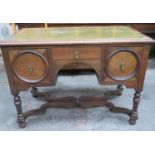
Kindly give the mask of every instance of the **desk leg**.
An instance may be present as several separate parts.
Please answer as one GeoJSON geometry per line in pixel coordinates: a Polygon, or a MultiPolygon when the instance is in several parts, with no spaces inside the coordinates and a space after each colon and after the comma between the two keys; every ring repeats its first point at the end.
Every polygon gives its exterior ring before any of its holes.
{"type": "Polygon", "coordinates": [[[136,123],[137,118],[138,120],[138,107],[140,100],[140,96],[141,96],[140,92],[138,92],[136,91],[134,95],[133,102],[133,107],[129,122],[131,125],[135,125],[136,123]]]}
{"type": "Polygon", "coordinates": [[[123,90],[123,86],[121,84],[117,86],[118,93],[119,91],[120,93],[120,97],[122,94],[123,90]]]}
{"type": "Polygon", "coordinates": [[[37,98],[37,95],[34,93],[39,91],[38,90],[36,87],[32,87],[32,88],[31,92],[33,97],[36,98],[37,98]]]}
{"type": "Polygon", "coordinates": [[[26,127],[26,124],[24,116],[22,110],[21,100],[18,94],[14,96],[14,103],[16,107],[17,113],[17,122],[18,122],[20,127],[22,128],[26,127]]]}

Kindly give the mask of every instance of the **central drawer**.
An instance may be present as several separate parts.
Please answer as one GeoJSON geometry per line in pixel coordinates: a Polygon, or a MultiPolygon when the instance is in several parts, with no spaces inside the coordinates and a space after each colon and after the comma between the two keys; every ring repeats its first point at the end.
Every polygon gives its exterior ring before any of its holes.
{"type": "Polygon", "coordinates": [[[86,60],[91,59],[91,60],[96,59],[100,59],[101,55],[101,48],[99,47],[56,47],[52,48],[52,55],[54,60],[84,60],[82,59],[86,60]]]}

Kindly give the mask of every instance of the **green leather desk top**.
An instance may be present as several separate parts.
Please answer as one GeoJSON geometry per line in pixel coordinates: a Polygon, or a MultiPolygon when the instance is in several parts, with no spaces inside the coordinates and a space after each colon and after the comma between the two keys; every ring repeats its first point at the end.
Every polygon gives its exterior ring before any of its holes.
{"type": "Polygon", "coordinates": [[[75,27],[45,28],[29,28],[23,29],[14,34],[5,40],[4,40],[0,42],[0,46],[21,45],[43,45],[41,44],[49,45],[78,44],[107,44],[138,43],[152,43],[155,41],[154,40],[139,32],[127,26],[106,26],[102,27],[75,27]]]}

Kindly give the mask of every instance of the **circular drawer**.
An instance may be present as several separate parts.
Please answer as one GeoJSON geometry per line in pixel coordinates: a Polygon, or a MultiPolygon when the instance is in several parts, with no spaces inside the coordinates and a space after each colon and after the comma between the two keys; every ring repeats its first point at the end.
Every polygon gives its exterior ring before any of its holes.
{"type": "Polygon", "coordinates": [[[127,80],[132,78],[137,74],[139,66],[139,58],[138,56],[133,50],[129,49],[120,49],[122,50],[117,50],[113,52],[112,53],[108,58],[108,60],[106,68],[107,73],[112,79],[117,80],[127,80]]]}
{"type": "Polygon", "coordinates": [[[46,77],[48,70],[48,63],[45,57],[41,54],[37,52],[32,50],[25,50],[21,52],[14,58],[13,64],[13,68],[14,72],[19,79],[24,81],[26,82],[33,83],[38,82],[42,80],[46,77]]]}

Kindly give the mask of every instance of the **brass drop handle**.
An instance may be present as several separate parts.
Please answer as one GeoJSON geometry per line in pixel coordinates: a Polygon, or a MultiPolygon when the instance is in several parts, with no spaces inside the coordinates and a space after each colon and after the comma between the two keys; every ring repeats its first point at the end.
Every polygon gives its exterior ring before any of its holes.
{"type": "Polygon", "coordinates": [[[34,70],[32,65],[30,64],[29,63],[28,67],[27,67],[29,72],[32,73],[33,71],[34,70]]]}
{"type": "Polygon", "coordinates": [[[120,68],[122,72],[125,71],[125,65],[126,64],[122,63],[120,64],[120,68]]]}
{"type": "Polygon", "coordinates": [[[75,58],[77,61],[80,57],[80,54],[78,50],[74,52],[75,58]]]}

